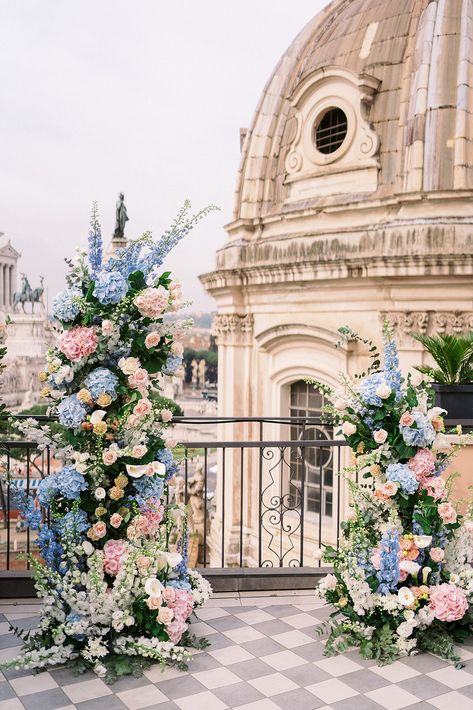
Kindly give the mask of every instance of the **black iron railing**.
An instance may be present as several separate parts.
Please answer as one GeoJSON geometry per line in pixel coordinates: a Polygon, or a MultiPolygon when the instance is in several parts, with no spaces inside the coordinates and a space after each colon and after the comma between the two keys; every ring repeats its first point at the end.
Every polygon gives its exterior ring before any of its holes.
{"type": "MultiPolygon", "coordinates": [[[[257,569],[275,570],[319,567],[321,562],[314,560],[314,550],[324,543],[338,545],[339,529],[347,503],[347,492],[343,480],[338,474],[348,462],[349,451],[344,441],[334,439],[332,430],[315,418],[291,417],[175,417],[177,439],[181,441],[175,452],[180,462],[180,470],[172,494],[189,508],[191,564],[206,568],[237,571],[257,569]],[[201,437],[191,441],[186,440],[186,431],[198,428],[201,437]],[[231,440],[224,440],[220,435],[227,432],[233,435],[231,440]]],[[[39,481],[60,466],[46,449],[40,451],[36,442],[18,441],[0,441],[0,464],[6,474],[29,493],[34,493],[39,481]]],[[[0,570],[21,574],[28,570],[28,563],[18,561],[18,552],[34,552],[35,545],[13,505],[8,481],[5,476],[0,485],[0,512],[2,519],[0,530],[0,570]]],[[[37,417],[46,422],[48,417],[37,417]]]]}

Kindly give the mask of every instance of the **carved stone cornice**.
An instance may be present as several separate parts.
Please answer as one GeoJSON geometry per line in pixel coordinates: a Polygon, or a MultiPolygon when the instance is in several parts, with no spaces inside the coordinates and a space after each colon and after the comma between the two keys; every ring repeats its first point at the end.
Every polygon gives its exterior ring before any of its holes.
{"type": "Polygon", "coordinates": [[[382,320],[387,320],[393,329],[401,346],[422,347],[411,336],[412,332],[430,335],[443,333],[460,335],[473,330],[473,311],[390,311],[381,313],[382,320]]]}
{"type": "Polygon", "coordinates": [[[249,313],[244,314],[232,313],[233,314],[218,313],[215,317],[212,326],[212,334],[216,337],[218,344],[246,344],[251,342],[253,334],[254,320],[253,314],[249,313]]]}

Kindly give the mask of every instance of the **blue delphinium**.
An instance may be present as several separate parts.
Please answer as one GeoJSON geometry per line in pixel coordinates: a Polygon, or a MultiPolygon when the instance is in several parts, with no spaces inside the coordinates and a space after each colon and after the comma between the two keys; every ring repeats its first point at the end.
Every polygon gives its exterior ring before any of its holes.
{"type": "Polygon", "coordinates": [[[66,322],[70,322],[73,321],[80,311],[78,299],[82,297],[82,293],[77,289],[67,289],[58,293],[53,300],[52,309],[53,316],[59,320],[66,322]]]}
{"type": "Polygon", "coordinates": [[[58,492],[58,488],[55,474],[52,474],[43,479],[39,484],[37,490],[37,496],[39,501],[42,506],[49,507],[51,502],[58,492]]]}
{"type": "Polygon", "coordinates": [[[75,394],[64,398],[60,403],[57,408],[58,415],[60,423],[65,427],[73,429],[78,427],[85,419],[87,412],[86,407],[80,402],[75,394]]]}
{"type": "Polygon", "coordinates": [[[380,543],[380,568],[377,572],[377,576],[380,583],[378,589],[378,593],[385,595],[396,590],[399,579],[399,554],[400,550],[399,533],[394,529],[389,529],[383,536],[380,543]]]}
{"type": "Polygon", "coordinates": [[[390,464],[386,470],[386,476],[389,481],[398,483],[403,491],[408,494],[412,494],[418,489],[419,483],[416,477],[407,464],[395,463],[397,464],[390,464]]]}
{"type": "Polygon", "coordinates": [[[64,551],[63,547],[58,540],[58,536],[54,529],[46,525],[43,525],[39,532],[36,542],[43,558],[47,564],[48,568],[54,571],[59,571],[64,551]]]}
{"type": "Polygon", "coordinates": [[[77,500],[80,496],[80,492],[86,489],[88,485],[83,475],[72,466],[66,466],[55,475],[58,491],[65,497],[72,500],[77,500]]]}
{"type": "Polygon", "coordinates": [[[384,340],[384,359],[385,369],[384,373],[387,385],[395,392],[396,401],[401,400],[401,375],[399,359],[396,342],[391,333],[385,329],[384,340]]]}
{"type": "Polygon", "coordinates": [[[415,426],[404,426],[400,425],[399,429],[402,435],[404,442],[408,445],[423,448],[428,447],[434,442],[436,434],[434,429],[431,423],[425,415],[420,412],[413,411],[412,416],[414,419],[415,426]]]}
{"type": "Polygon", "coordinates": [[[165,464],[166,470],[165,479],[166,481],[173,477],[178,471],[179,467],[173,456],[172,452],[168,449],[165,448],[158,451],[156,455],[156,459],[161,463],[165,464]]]}
{"type": "Polygon", "coordinates": [[[376,391],[379,386],[387,384],[384,373],[378,372],[380,373],[375,373],[365,378],[361,384],[360,389],[360,396],[365,404],[379,407],[383,407],[383,399],[376,394],[376,391]]]}
{"type": "Polygon", "coordinates": [[[101,231],[98,215],[97,202],[94,201],[92,210],[91,225],[88,238],[88,257],[91,270],[91,274],[94,279],[102,267],[103,249],[101,231]]]}
{"type": "Polygon", "coordinates": [[[95,297],[104,305],[116,304],[120,302],[128,292],[129,288],[128,282],[119,272],[115,271],[110,272],[102,271],[97,275],[95,283],[94,292],[95,297]]]}
{"type": "Polygon", "coordinates": [[[162,369],[163,374],[168,375],[174,375],[179,366],[182,364],[183,358],[179,356],[169,355],[162,369]]]}
{"type": "Polygon", "coordinates": [[[109,259],[105,267],[105,271],[116,271],[126,278],[135,271],[141,270],[141,261],[140,257],[144,244],[143,240],[136,240],[127,247],[123,249],[117,249],[115,255],[109,259]]]}
{"type": "Polygon", "coordinates": [[[117,376],[107,368],[101,367],[93,370],[87,376],[84,381],[84,385],[90,393],[93,399],[97,399],[102,394],[109,394],[113,401],[116,397],[116,390],[119,381],[117,376]]]}
{"type": "Polygon", "coordinates": [[[33,495],[29,494],[24,490],[17,487],[16,483],[11,483],[9,489],[10,505],[19,510],[27,526],[32,530],[38,530],[40,527],[42,519],[41,511],[35,504],[35,500],[33,495]]]}

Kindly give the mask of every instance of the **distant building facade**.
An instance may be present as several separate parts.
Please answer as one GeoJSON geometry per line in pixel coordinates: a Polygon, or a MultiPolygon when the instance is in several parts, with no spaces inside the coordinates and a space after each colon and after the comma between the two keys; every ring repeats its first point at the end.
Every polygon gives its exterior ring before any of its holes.
{"type": "MultiPolygon", "coordinates": [[[[334,386],[339,371],[353,373],[365,362],[365,355],[355,344],[335,349],[340,325],[348,325],[365,337],[380,340],[382,319],[387,318],[397,333],[404,368],[421,362],[422,355],[410,332],[464,332],[473,328],[473,5],[467,0],[406,0],[402,3],[373,0],[334,0],[301,31],[279,62],[264,89],[249,129],[244,134],[232,222],[226,227],[228,239],[217,252],[216,269],[200,278],[217,303],[215,330],[219,347],[219,413],[236,416],[261,415],[286,416],[295,411],[316,416],[323,403],[302,380],[309,375],[334,386]]],[[[325,501],[306,504],[330,525],[333,500],[325,501]]],[[[227,439],[246,434],[244,424],[224,431],[227,439]]],[[[315,474],[308,487],[319,485],[315,474]]]]}

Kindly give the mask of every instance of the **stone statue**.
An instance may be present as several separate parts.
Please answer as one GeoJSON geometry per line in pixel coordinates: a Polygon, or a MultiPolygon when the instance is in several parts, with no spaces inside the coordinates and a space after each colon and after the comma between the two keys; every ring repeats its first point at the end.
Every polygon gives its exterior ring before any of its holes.
{"type": "Polygon", "coordinates": [[[119,192],[119,197],[116,204],[116,221],[115,230],[113,235],[114,239],[125,239],[124,235],[125,225],[129,218],[127,214],[127,210],[124,201],[124,194],[119,192]]]}
{"type": "Polygon", "coordinates": [[[40,286],[34,289],[32,289],[26,274],[22,273],[21,276],[21,291],[15,292],[13,295],[13,311],[15,312],[19,304],[21,304],[23,312],[26,313],[25,308],[25,303],[31,303],[31,312],[34,313],[34,304],[39,302],[44,311],[44,303],[43,299],[44,287],[44,277],[40,275],[40,286]]]}

